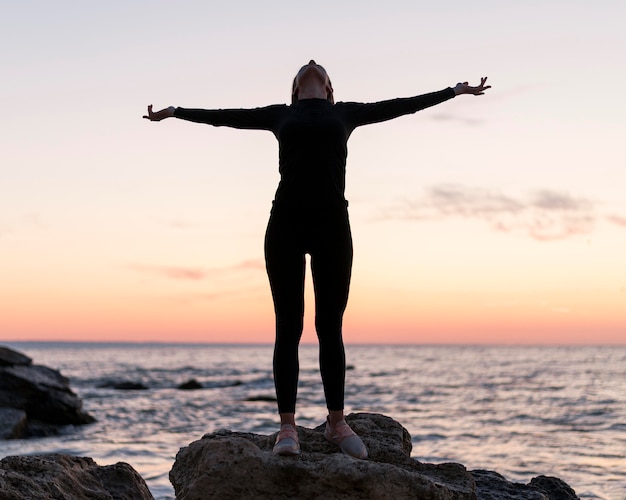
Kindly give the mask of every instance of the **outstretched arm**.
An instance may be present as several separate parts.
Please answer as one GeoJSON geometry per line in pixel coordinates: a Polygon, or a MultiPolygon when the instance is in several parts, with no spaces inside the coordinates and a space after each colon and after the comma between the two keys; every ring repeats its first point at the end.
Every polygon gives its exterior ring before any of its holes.
{"type": "Polygon", "coordinates": [[[486,90],[492,87],[484,84],[487,82],[487,77],[482,77],[479,86],[469,86],[468,82],[458,83],[454,88],[455,95],[464,94],[483,95],[485,90],[486,90]]]}
{"type": "Polygon", "coordinates": [[[273,130],[287,109],[287,105],[272,105],[259,108],[245,109],[191,109],[171,106],[156,112],[152,112],[152,105],[148,105],[148,114],[142,117],[154,121],[160,121],[166,118],[174,117],[198,123],[202,123],[217,126],[224,126],[242,129],[273,130]]]}
{"type": "Polygon", "coordinates": [[[436,105],[453,98],[458,95],[463,94],[483,95],[485,91],[491,87],[486,84],[487,77],[482,77],[479,86],[470,86],[467,82],[459,83],[453,88],[451,87],[437,92],[433,92],[409,98],[400,98],[377,102],[364,104],[358,103],[343,103],[350,121],[352,129],[359,126],[389,120],[404,115],[414,113],[420,110],[436,105]]]}
{"type": "Polygon", "coordinates": [[[175,107],[171,106],[156,112],[152,111],[153,106],[149,104],[148,109],[148,114],[142,117],[151,121],[160,121],[166,118],[173,117],[174,115],[175,107]]]}

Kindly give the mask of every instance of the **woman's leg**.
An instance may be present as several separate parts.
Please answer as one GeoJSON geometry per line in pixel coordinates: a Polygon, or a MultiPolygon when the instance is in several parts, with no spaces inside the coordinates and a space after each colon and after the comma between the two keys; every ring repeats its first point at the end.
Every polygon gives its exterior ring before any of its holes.
{"type": "Polygon", "coordinates": [[[274,379],[279,413],[281,414],[281,423],[295,423],[294,419],[299,371],[298,348],[303,329],[304,299],[305,259],[298,240],[295,221],[291,217],[273,214],[268,225],[265,241],[265,254],[267,270],[273,297],[276,321],[276,332],[273,363],[274,379]]]}
{"type": "Polygon", "coordinates": [[[327,406],[333,417],[343,416],[345,375],[345,354],[342,336],[342,328],[343,314],[347,304],[351,274],[353,251],[352,240],[347,211],[341,210],[320,219],[320,223],[311,254],[311,265],[315,291],[315,322],[319,345],[319,354],[320,368],[327,406]]]}
{"type": "Polygon", "coordinates": [[[342,337],[342,320],[348,297],[352,262],[352,242],[347,211],[326,221],[319,227],[324,230],[325,237],[319,239],[311,260],[316,300],[316,328],[320,344],[320,367],[329,414],[324,434],[327,440],[338,445],[345,454],[364,460],[368,455],[367,449],[360,437],[356,434],[344,420],[345,355],[342,337]]]}

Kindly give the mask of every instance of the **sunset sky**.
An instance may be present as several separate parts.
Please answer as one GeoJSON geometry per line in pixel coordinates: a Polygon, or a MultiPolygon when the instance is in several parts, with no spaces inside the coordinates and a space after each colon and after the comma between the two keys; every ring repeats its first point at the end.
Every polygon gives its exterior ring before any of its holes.
{"type": "MultiPolygon", "coordinates": [[[[422,94],[486,75],[493,87],[484,97],[462,96],[414,115],[357,129],[349,141],[347,188],[355,248],[351,296],[345,319],[346,342],[605,344],[626,343],[626,64],[626,4],[623,0],[498,2],[326,1],[311,3],[279,1],[108,1],[5,1],[0,18],[1,63],[0,170],[0,341],[43,340],[203,342],[272,342],[274,329],[273,308],[263,260],[263,237],[278,177],[276,140],[271,133],[211,127],[172,119],[155,124],[141,118],[147,105],[215,108],[252,107],[289,102],[293,74],[312,57],[329,71],[338,101],[372,101],[422,94]]],[[[312,286],[308,280],[304,342],[314,342],[312,286]]]]}

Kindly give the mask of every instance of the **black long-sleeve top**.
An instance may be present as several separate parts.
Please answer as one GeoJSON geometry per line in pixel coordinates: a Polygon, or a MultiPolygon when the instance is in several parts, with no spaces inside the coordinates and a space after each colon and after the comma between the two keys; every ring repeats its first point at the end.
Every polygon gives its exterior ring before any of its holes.
{"type": "Polygon", "coordinates": [[[274,105],[250,109],[220,109],[212,110],[176,108],[174,116],[186,120],[218,126],[226,126],[235,128],[267,130],[273,132],[279,143],[279,170],[281,178],[275,196],[274,203],[282,206],[316,208],[345,205],[345,179],[348,139],[355,127],[389,120],[406,114],[410,114],[453,98],[455,94],[451,87],[440,91],[409,98],[400,98],[372,103],[340,102],[333,104],[323,99],[303,99],[292,105],[274,105]]]}

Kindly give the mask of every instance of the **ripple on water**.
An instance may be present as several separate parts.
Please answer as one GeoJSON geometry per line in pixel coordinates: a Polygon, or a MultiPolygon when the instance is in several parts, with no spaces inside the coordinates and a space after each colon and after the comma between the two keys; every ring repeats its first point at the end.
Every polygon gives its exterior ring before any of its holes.
{"type": "MultiPolygon", "coordinates": [[[[626,474],[624,454],[626,447],[626,375],[623,368],[626,348],[569,348],[462,346],[346,346],[347,360],[355,368],[347,372],[347,410],[383,412],[401,422],[412,436],[414,458],[429,462],[459,461],[471,469],[483,468],[500,471],[509,479],[527,483],[534,473],[558,476],[574,487],[582,499],[626,500],[626,474]]],[[[271,368],[272,346],[162,346],[72,347],[68,345],[35,349],[18,347],[37,362],[61,369],[83,400],[85,409],[99,421],[57,437],[0,444],[4,455],[58,451],[94,458],[100,465],[125,460],[143,475],[157,500],[174,499],[167,475],[179,448],[220,428],[271,435],[278,428],[273,401],[243,401],[250,396],[273,395],[271,368]],[[101,380],[130,380],[148,385],[148,391],[119,391],[96,387],[101,380]],[[196,391],[181,391],[175,387],[193,377],[206,387],[196,391]]],[[[325,406],[317,362],[318,346],[302,346],[298,424],[314,428],[325,420],[325,406]]]]}

